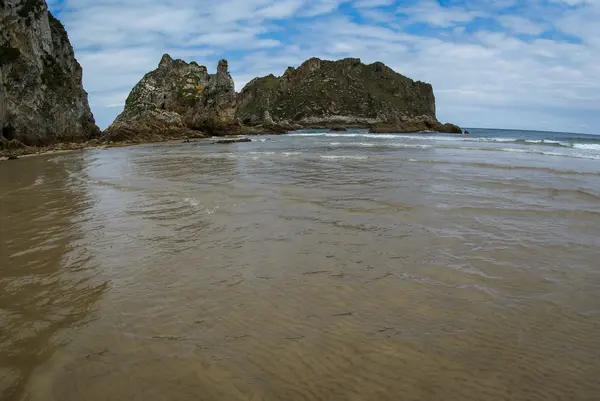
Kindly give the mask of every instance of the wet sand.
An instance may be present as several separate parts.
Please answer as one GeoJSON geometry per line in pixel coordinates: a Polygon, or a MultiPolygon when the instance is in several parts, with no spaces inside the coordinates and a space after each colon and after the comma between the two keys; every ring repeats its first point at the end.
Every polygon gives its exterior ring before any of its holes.
{"type": "Polygon", "coordinates": [[[600,175],[592,161],[577,160],[560,164],[536,155],[473,154],[455,150],[382,145],[364,146],[364,139],[309,140],[290,137],[275,137],[256,142],[217,146],[204,142],[159,144],[41,156],[0,165],[0,399],[4,400],[446,400],[597,400],[600,393],[600,270],[600,199],[596,196],[600,175]]]}

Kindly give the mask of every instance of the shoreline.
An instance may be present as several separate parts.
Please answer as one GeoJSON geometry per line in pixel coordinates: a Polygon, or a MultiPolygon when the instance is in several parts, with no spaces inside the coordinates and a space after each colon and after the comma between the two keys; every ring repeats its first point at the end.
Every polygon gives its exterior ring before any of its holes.
{"type": "Polygon", "coordinates": [[[134,146],[145,145],[168,143],[194,143],[202,140],[209,141],[229,140],[233,143],[235,139],[276,134],[248,134],[246,135],[216,136],[200,136],[184,138],[179,138],[167,137],[162,140],[157,140],[155,137],[151,140],[130,142],[126,141],[122,142],[104,142],[97,144],[81,143],[59,143],[53,146],[47,147],[30,147],[26,146],[11,150],[0,150],[0,162],[15,160],[39,156],[69,153],[74,152],[92,150],[118,148],[122,148],[134,146]]]}
{"type": "MultiPolygon", "coordinates": [[[[232,143],[235,138],[246,138],[270,135],[287,135],[296,132],[297,130],[280,133],[242,133],[233,135],[217,136],[168,137],[159,139],[155,136],[148,140],[124,141],[120,142],[106,141],[101,142],[97,139],[82,143],[65,142],[46,147],[32,147],[21,144],[17,148],[0,150],[0,162],[32,157],[98,149],[121,148],[140,145],[166,143],[170,142],[191,143],[201,140],[231,140],[232,143]]],[[[414,132],[378,132],[378,134],[401,135],[422,134],[448,134],[448,133],[433,131],[418,131],[414,132]]],[[[325,130],[339,133],[346,131],[332,129],[331,127],[307,127],[301,129],[320,130],[325,130]]],[[[356,127],[348,127],[348,129],[356,129],[356,127]]],[[[449,134],[451,135],[460,135],[458,134],[449,134]]]]}
{"type": "MultiPolygon", "coordinates": [[[[20,148],[13,151],[8,150],[0,151],[0,162],[32,157],[48,155],[61,154],[82,151],[101,149],[120,148],[146,144],[171,142],[180,141],[180,139],[174,139],[170,138],[163,141],[144,141],[132,143],[130,142],[122,142],[104,143],[96,145],[77,146],[82,144],[70,143],[64,143],[58,144],[52,147],[43,147],[45,148],[32,147],[20,148]]],[[[204,138],[196,138],[200,140],[204,138]]]]}

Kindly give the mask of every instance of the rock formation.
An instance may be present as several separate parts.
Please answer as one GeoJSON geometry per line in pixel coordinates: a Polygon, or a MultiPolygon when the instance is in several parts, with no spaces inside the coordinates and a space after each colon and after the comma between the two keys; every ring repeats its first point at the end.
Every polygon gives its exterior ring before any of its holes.
{"type": "Polygon", "coordinates": [[[313,57],[296,69],[290,67],[282,77],[269,76],[252,80],[237,95],[225,60],[220,60],[216,75],[208,74],[206,67],[180,60],[174,60],[168,55],[164,55],[157,69],[147,74],[133,89],[127,99],[124,110],[105,132],[105,138],[116,141],[200,135],[204,133],[220,135],[246,133],[271,133],[307,127],[326,127],[341,130],[343,126],[371,128],[374,132],[411,132],[428,130],[461,133],[460,128],[451,124],[442,124],[437,121],[433,90],[430,84],[412,80],[395,72],[382,63],[362,64],[359,59],[346,59],[338,61],[324,61],[313,57]]]}
{"type": "Polygon", "coordinates": [[[82,86],[82,70],[75,58],[73,50],[63,25],[50,13],[44,0],[0,0],[0,134],[0,147],[6,147],[10,141],[32,146],[44,146],[59,142],[81,142],[99,136],[100,131],[96,125],[89,107],[87,95],[82,86]]]}
{"type": "Polygon", "coordinates": [[[236,95],[233,80],[229,74],[227,61],[221,60],[218,65],[216,74],[208,74],[206,66],[200,66],[195,62],[187,63],[182,60],[174,60],[166,53],[162,58],[157,69],[145,75],[133,89],[127,98],[124,109],[111,126],[105,130],[104,137],[116,141],[140,138],[148,139],[154,136],[170,136],[195,135],[200,131],[214,134],[225,133],[235,128],[236,95]]]}
{"type": "Polygon", "coordinates": [[[435,98],[430,84],[412,80],[395,72],[380,61],[366,66],[358,59],[349,58],[337,61],[326,61],[313,58],[308,60],[296,69],[289,67],[282,77],[269,76],[254,79],[245,86],[238,97],[238,107],[236,115],[240,122],[249,126],[266,123],[284,125],[300,125],[304,127],[337,127],[341,125],[361,127],[371,127],[374,132],[411,132],[429,130],[461,133],[460,128],[451,124],[441,124],[436,120],[435,98]]]}

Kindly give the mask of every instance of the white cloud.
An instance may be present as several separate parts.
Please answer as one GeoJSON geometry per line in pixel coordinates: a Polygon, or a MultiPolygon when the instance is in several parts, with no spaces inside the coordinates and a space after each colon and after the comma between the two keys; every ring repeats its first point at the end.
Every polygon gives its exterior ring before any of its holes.
{"type": "Polygon", "coordinates": [[[560,18],[555,21],[556,27],[566,34],[572,35],[589,44],[597,49],[600,48],[600,26],[597,21],[600,21],[600,2],[592,3],[580,3],[584,6],[574,9],[568,10],[561,14],[560,18]]]}
{"type": "Polygon", "coordinates": [[[285,18],[290,16],[294,14],[303,4],[302,0],[283,0],[279,2],[266,7],[260,10],[259,15],[260,15],[266,18],[285,18]]]}
{"type": "Polygon", "coordinates": [[[597,4],[599,0],[549,0],[550,2],[557,3],[565,4],[570,6],[574,6],[590,4],[597,4]]]}
{"type": "Polygon", "coordinates": [[[307,1],[305,9],[301,10],[300,15],[304,17],[312,17],[323,14],[327,14],[332,12],[337,9],[340,5],[349,1],[350,0],[314,0],[310,1],[307,1]]]}
{"type": "Polygon", "coordinates": [[[385,6],[393,5],[396,1],[394,0],[360,0],[356,2],[355,3],[355,7],[360,8],[371,8],[385,6]]]}
{"type": "Polygon", "coordinates": [[[402,7],[398,8],[398,12],[409,16],[411,22],[424,22],[435,26],[446,27],[452,26],[457,24],[469,22],[478,17],[484,17],[486,13],[479,11],[468,10],[463,8],[453,7],[444,7],[434,0],[425,0],[408,7],[402,7]]]}
{"type": "Polygon", "coordinates": [[[546,31],[549,27],[544,24],[533,22],[532,20],[516,15],[505,15],[497,18],[501,25],[511,32],[518,34],[532,35],[535,36],[539,35],[546,31]]]}

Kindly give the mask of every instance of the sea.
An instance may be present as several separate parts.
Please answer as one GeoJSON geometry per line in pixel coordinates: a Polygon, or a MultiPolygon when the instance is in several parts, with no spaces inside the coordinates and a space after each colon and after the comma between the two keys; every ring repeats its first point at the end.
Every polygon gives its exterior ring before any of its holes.
{"type": "Polygon", "coordinates": [[[505,130],[469,129],[470,135],[418,134],[371,134],[364,130],[341,132],[306,130],[279,136],[257,136],[250,143],[216,144],[210,139],[50,154],[0,163],[0,401],[214,400],[509,401],[600,400],[600,136],[579,134],[505,130]]]}

